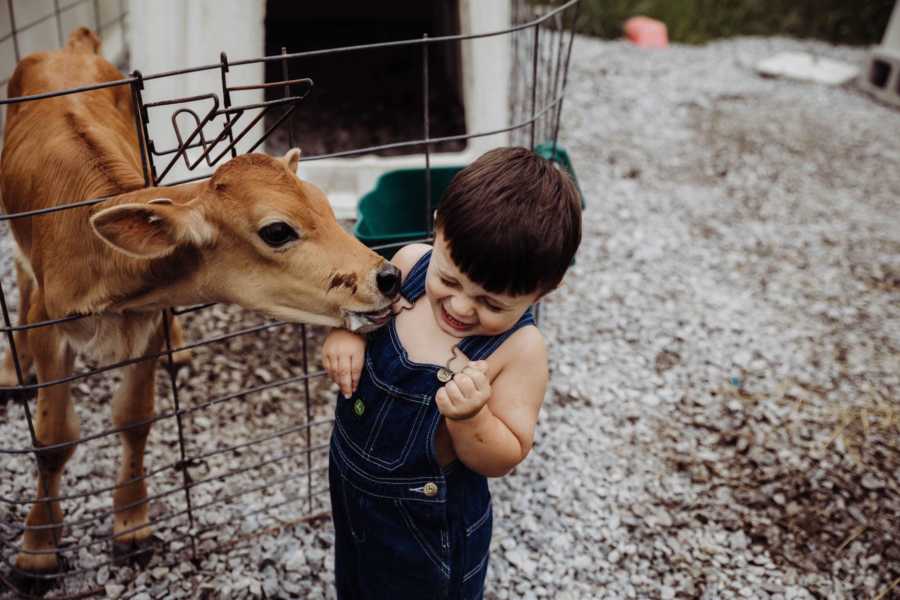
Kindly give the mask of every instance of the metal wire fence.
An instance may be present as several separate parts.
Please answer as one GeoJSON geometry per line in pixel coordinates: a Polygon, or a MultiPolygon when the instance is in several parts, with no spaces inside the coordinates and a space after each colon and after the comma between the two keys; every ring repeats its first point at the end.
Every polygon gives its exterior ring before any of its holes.
{"type": "MultiPolygon", "coordinates": [[[[207,305],[165,309],[164,323],[180,318],[189,341],[175,347],[167,325],[163,351],[109,364],[78,362],[71,376],[38,382],[24,369],[16,348],[16,333],[87,318],[81,314],[35,323],[13,325],[14,296],[9,295],[11,280],[0,281],[3,332],[15,366],[17,385],[0,389],[9,402],[0,429],[0,547],[0,590],[15,591],[14,583],[26,575],[42,584],[35,588],[53,598],[79,598],[102,594],[111,571],[125,563],[146,561],[147,550],[135,550],[132,556],[110,556],[113,490],[120,432],[154,425],[146,453],[149,467],[137,480],[149,483],[150,523],[156,534],[154,565],[194,565],[213,552],[231,552],[247,542],[302,522],[327,516],[327,449],[331,426],[332,388],[315,362],[321,329],[250,316],[234,307],[207,305]],[[151,419],[112,429],[93,413],[107,406],[118,368],[148,360],[161,360],[167,367],[157,382],[157,412],[151,419]],[[56,573],[23,574],[14,566],[22,535],[30,527],[23,518],[31,504],[61,501],[67,515],[57,551],[64,569],[56,573]],[[69,382],[82,411],[83,433],[76,441],[42,447],[35,434],[34,395],[38,389],[69,382]],[[62,494],[40,498],[32,492],[39,451],[80,448],[68,463],[62,494]],[[177,372],[175,353],[193,351],[191,372],[177,372]]],[[[403,47],[421,66],[423,101],[422,137],[302,158],[304,162],[372,153],[385,148],[420,150],[426,171],[424,197],[430,199],[432,146],[451,139],[464,140],[507,133],[514,142],[533,147],[540,142],[557,142],[579,0],[573,0],[536,16],[524,1],[516,5],[513,25],[505,30],[471,35],[455,35],[273,55],[231,62],[223,52],[218,63],[147,75],[135,71],[118,81],[0,101],[2,106],[126,85],[134,100],[145,186],[172,185],[203,179],[221,162],[238,154],[238,143],[254,151],[301,110],[303,98],[316,89],[309,78],[287,78],[290,63],[312,55],[371,52],[386,47],[403,47]],[[469,131],[456,136],[431,137],[429,52],[439,44],[461,44],[500,36],[508,40],[512,58],[510,122],[487,131],[469,131]],[[144,86],[147,81],[184,77],[211,70],[219,73],[220,87],[202,95],[144,101],[144,86]],[[280,63],[284,78],[250,86],[229,84],[230,73],[242,65],[280,63]],[[177,107],[171,118],[177,145],[160,149],[150,135],[150,125],[159,108],[177,107]],[[282,89],[281,97],[245,104],[234,101],[239,91],[282,89]],[[179,163],[192,174],[178,181],[168,181],[179,163]],[[253,139],[258,123],[265,123],[262,134],[253,139]]],[[[97,204],[104,198],[55,203],[48,208],[0,216],[4,229],[10,221],[97,204]]],[[[57,1],[55,17],[77,3],[61,7],[57,1]]]]}

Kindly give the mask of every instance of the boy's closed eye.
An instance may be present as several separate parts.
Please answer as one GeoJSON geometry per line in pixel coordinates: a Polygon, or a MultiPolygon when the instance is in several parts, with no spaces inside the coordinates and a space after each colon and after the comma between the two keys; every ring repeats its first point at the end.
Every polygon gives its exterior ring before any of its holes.
{"type": "MultiPolygon", "coordinates": [[[[510,309],[488,296],[481,296],[479,300],[489,311],[496,313],[501,313],[510,309]]],[[[439,279],[442,284],[453,289],[462,289],[462,284],[456,279],[445,274],[440,274],[439,279]]]]}
{"type": "Polygon", "coordinates": [[[497,313],[503,312],[507,309],[487,299],[482,300],[482,301],[486,308],[491,311],[497,313]]]}

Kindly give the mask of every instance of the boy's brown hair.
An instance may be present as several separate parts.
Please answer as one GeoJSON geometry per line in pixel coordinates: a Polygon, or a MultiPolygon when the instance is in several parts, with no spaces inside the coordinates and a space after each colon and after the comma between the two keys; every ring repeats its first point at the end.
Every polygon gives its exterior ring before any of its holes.
{"type": "Polygon", "coordinates": [[[439,205],[435,225],[442,233],[449,247],[452,260],[465,275],[489,292],[516,295],[548,292],[558,285],[572,261],[581,239],[581,203],[578,189],[567,172],[526,148],[506,147],[490,150],[457,174],[452,180],[439,205]]]}

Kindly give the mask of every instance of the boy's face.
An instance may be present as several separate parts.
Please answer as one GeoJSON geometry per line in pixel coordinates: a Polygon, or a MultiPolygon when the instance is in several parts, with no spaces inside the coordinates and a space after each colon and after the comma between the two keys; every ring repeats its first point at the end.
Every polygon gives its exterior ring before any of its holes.
{"type": "Polygon", "coordinates": [[[439,327],[447,333],[456,337],[466,337],[476,335],[497,335],[509,330],[540,296],[537,292],[531,294],[516,296],[486,292],[481,286],[473,282],[457,268],[450,255],[450,251],[440,231],[437,231],[432,256],[428,269],[425,282],[426,294],[439,327]]]}

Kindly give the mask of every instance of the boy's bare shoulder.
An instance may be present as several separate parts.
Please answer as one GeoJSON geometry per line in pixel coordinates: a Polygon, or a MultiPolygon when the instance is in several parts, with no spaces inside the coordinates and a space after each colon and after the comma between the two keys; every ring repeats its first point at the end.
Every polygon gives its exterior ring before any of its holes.
{"type": "Polygon", "coordinates": [[[530,372],[536,375],[547,373],[547,352],[545,340],[539,329],[534,326],[526,326],[519,329],[505,341],[494,355],[498,359],[496,366],[498,371],[506,370],[530,372]]]}
{"type": "Polygon", "coordinates": [[[415,243],[404,246],[397,251],[390,262],[400,269],[402,274],[403,280],[409,271],[423,255],[431,249],[431,245],[415,243]]]}

